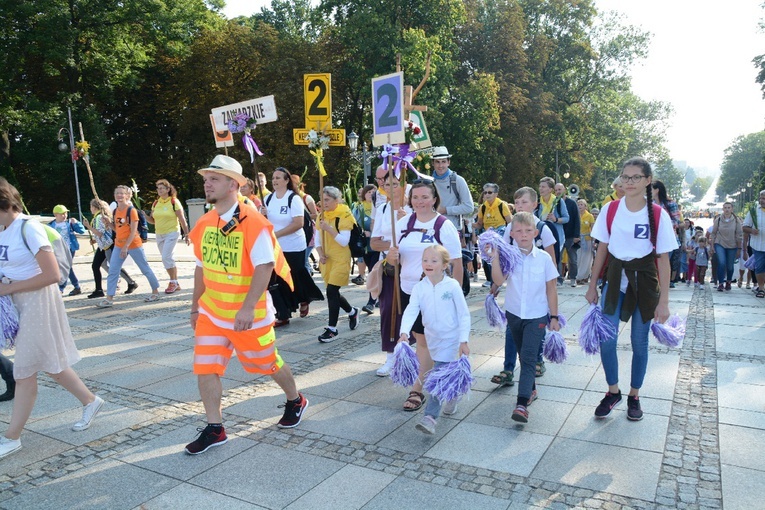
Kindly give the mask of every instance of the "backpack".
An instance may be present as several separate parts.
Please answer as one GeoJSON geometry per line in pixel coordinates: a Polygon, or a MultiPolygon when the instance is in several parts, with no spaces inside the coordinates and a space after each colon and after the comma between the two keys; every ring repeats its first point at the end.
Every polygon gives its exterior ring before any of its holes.
{"type": "MultiPolygon", "coordinates": [[[[307,245],[309,245],[314,235],[314,224],[303,198],[304,211],[303,218],[303,224],[302,228],[306,241],[307,245]]],[[[293,199],[297,194],[293,191],[288,198],[288,208],[291,208],[291,204],[293,199]]],[[[267,208],[274,193],[271,193],[264,198],[265,205],[267,208]]]]}
{"type": "MultiPolygon", "coordinates": [[[[618,199],[610,202],[613,206],[609,206],[606,216],[606,221],[607,231],[609,235],[609,240],[610,242],[611,229],[614,219],[616,213],[621,199],[618,199]]],[[[661,206],[655,203],[652,203],[657,232],[658,232],[661,215],[661,206]]],[[[603,279],[610,260],[610,253],[606,252],[606,260],[605,260],[598,279],[603,279]]],[[[655,253],[656,246],[654,246],[654,251],[655,253]]],[[[657,261],[656,260],[658,266],[658,259],[657,261]]]]}
{"type": "MultiPolygon", "coordinates": [[[[135,208],[138,216],[138,227],[137,232],[143,242],[148,241],[148,224],[143,210],[135,208]]],[[[126,217],[128,225],[130,225],[132,216],[131,212],[135,207],[131,206],[127,209],[126,217]]]]}
{"type": "MultiPolygon", "coordinates": [[[[358,224],[354,222],[351,232],[350,240],[348,245],[352,257],[357,258],[362,257],[366,254],[367,238],[364,232],[358,224]]],[[[339,233],[339,224],[340,218],[335,218],[335,228],[339,233]]]]}
{"type": "MultiPolygon", "coordinates": [[[[51,245],[58,264],[60,274],[59,285],[61,286],[67,283],[72,266],[72,255],[68,245],[68,240],[64,240],[58,232],[53,228],[45,224],[41,224],[51,245]]],[[[22,239],[27,249],[32,253],[32,251],[26,239],[25,230],[28,220],[24,218],[21,229],[22,239]]]]}
{"type": "MultiPolygon", "coordinates": [[[[547,222],[542,220],[538,220],[536,226],[538,233],[535,237],[535,245],[538,249],[543,250],[544,248],[541,237],[542,237],[542,231],[547,222]]],[[[514,246],[514,239],[509,235],[509,244],[514,246]]],[[[554,230],[551,227],[550,230],[554,230]]],[[[553,234],[554,236],[554,231],[553,234]]]]}
{"type": "MultiPolygon", "coordinates": [[[[555,246],[556,260],[554,261],[557,265],[557,260],[560,256],[560,248],[566,241],[560,239],[558,230],[556,224],[550,221],[545,220],[541,220],[548,226],[552,233],[555,239],[555,246]]],[[[558,209],[558,217],[562,216],[560,208],[562,202],[560,199],[554,207],[558,209]]],[[[540,203],[537,208],[540,215],[542,210],[542,204],[540,203]]],[[[541,230],[538,226],[537,228],[540,232],[541,235],[541,230]]]]}
{"type": "Polygon", "coordinates": [[[456,198],[458,203],[461,203],[460,197],[457,186],[457,174],[453,171],[451,171],[450,176],[450,189],[454,194],[456,198]]]}
{"type": "MultiPolygon", "coordinates": [[[[412,213],[410,216],[407,223],[407,229],[403,231],[401,236],[399,240],[399,243],[406,237],[411,233],[416,231],[424,233],[427,232],[427,229],[419,228],[413,228],[416,221],[416,214],[412,213]]],[[[447,219],[444,215],[439,214],[436,218],[434,226],[435,239],[438,244],[442,244],[440,237],[440,231],[441,227],[447,219]]]]}

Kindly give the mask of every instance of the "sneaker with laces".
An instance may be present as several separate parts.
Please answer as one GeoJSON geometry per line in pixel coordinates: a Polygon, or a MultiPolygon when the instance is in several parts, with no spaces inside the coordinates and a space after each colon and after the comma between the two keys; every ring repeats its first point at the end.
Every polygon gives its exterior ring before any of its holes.
{"type": "Polygon", "coordinates": [[[103,291],[104,290],[97,290],[87,296],[88,299],[101,298],[103,298],[105,295],[103,291]]]}
{"type": "Polygon", "coordinates": [[[436,424],[436,420],[431,416],[425,415],[421,420],[416,426],[415,428],[423,433],[431,435],[435,433],[436,424]]]}
{"type": "Polygon", "coordinates": [[[284,404],[279,406],[279,408],[285,408],[283,416],[277,425],[280,428],[295,428],[301,421],[305,410],[308,406],[309,402],[302,393],[299,393],[299,401],[288,401],[284,404]]]}
{"type": "Polygon", "coordinates": [[[187,454],[193,455],[197,455],[205,452],[209,449],[216,446],[220,446],[226,443],[228,440],[223,426],[215,427],[209,424],[204,428],[197,428],[197,431],[200,432],[199,436],[192,442],[185,446],[185,450],[187,454]]]}
{"type": "Polygon", "coordinates": [[[725,284],[721,283],[719,285],[718,283],[717,290],[719,292],[724,292],[724,285],[725,284]]]}
{"type": "Polygon", "coordinates": [[[531,394],[526,405],[527,408],[529,406],[537,399],[538,395],[537,390],[535,389],[533,389],[531,394]]]}
{"type": "Polygon", "coordinates": [[[490,288],[492,284],[491,283],[490,281],[485,281],[482,285],[483,288],[490,288]]]}
{"type": "Polygon", "coordinates": [[[377,376],[384,377],[389,376],[392,370],[394,363],[395,359],[393,353],[387,353],[386,361],[381,367],[377,369],[376,374],[377,376]]]}
{"type": "Polygon", "coordinates": [[[180,285],[178,283],[171,281],[168,285],[164,292],[167,294],[171,294],[181,289],[180,285]]]}
{"type": "Polygon", "coordinates": [[[512,420],[522,423],[527,423],[529,414],[527,408],[521,405],[517,405],[514,410],[511,416],[512,420]]]}
{"type": "Polygon", "coordinates": [[[93,420],[100,410],[104,403],[104,400],[98,396],[96,396],[94,401],[84,406],[81,420],[77,422],[72,426],[72,430],[77,431],[83,431],[89,428],[93,420]]]}
{"type": "Polygon", "coordinates": [[[0,436],[0,459],[18,450],[22,447],[20,439],[13,440],[8,438],[4,436],[0,436]]]}
{"type": "Polygon", "coordinates": [[[370,315],[374,313],[374,307],[375,303],[373,302],[369,302],[363,306],[362,309],[366,314],[370,315]]]}
{"type": "Polygon", "coordinates": [[[727,281],[725,284],[725,290],[727,291],[731,291],[731,282],[727,281]]]}
{"type": "Polygon", "coordinates": [[[68,296],[74,296],[82,294],[82,291],[80,287],[76,287],[76,288],[69,292],[68,296]]]}
{"type": "Polygon", "coordinates": [[[338,331],[334,331],[327,327],[322,334],[318,336],[318,341],[322,343],[328,343],[333,342],[338,335],[338,331]]]}
{"type": "Polygon", "coordinates": [[[621,402],[622,398],[621,392],[614,394],[607,392],[605,396],[597,407],[595,411],[595,416],[598,418],[604,418],[608,416],[616,405],[621,402]]]}
{"type": "Polygon", "coordinates": [[[354,330],[357,328],[359,320],[359,309],[355,307],[354,307],[348,317],[349,317],[349,326],[350,330],[354,330]]]}
{"type": "Polygon", "coordinates": [[[138,284],[134,282],[129,284],[128,283],[127,291],[126,289],[125,294],[130,294],[134,292],[138,287],[138,284]]]}
{"type": "Polygon", "coordinates": [[[632,421],[638,421],[642,420],[643,416],[638,396],[634,396],[628,395],[628,403],[627,418],[632,421]]]}

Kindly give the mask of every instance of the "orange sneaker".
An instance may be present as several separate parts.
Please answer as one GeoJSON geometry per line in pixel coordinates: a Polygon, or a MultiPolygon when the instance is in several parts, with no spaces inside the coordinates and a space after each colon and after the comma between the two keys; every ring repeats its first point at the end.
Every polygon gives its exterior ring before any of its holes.
{"type": "Polygon", "coordinates": [[[180,285],[174,282],[170,282],[165,290],[166,295],[167,294],[171,294],[181,289],[180,285]]]}

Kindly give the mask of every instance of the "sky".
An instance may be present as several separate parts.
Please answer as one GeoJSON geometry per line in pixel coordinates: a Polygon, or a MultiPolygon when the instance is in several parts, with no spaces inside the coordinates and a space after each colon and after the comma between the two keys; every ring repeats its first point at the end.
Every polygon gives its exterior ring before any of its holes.
{"type": "MultiPolygon", "coordinates": [[[[658,100],[671,104],[674,111],[667,128],[667,143],[672,159],[685,162],[702,175],[717,174],[726,149],[737,137],[765,129],[765,100],[755,79],[757,71],[752,63],[753,57],[765,53],[765,34],[757,26],[765,17],[762,0],[728,0],[724,2],[679,0],[594,0],[599,12],[616,11],[626,15],[625,23],[635,25],[652,34],[648,57],[632,69],[633,91],[644,100],[658,100]]],[[[270,5],[270,0],[228,0],[224,12],[228,17],[247,16],[260,11],[262,5],[270,5]]]]}

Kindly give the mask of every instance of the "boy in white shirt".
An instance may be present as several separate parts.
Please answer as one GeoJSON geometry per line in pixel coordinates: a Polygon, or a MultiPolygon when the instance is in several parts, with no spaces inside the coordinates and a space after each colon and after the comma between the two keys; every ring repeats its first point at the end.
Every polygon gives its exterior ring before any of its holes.
{"type": "Polygon", "coordinates": [[[524,423],[528,422],[528,407],[537,397],[535,382],[535,366],[549,321],[549,328],[557,332],[560,328],[558,321],[558,299],[556,283],[559,274],[553,260],[548,253],[536,247],[534,240],[538,234],[536,218],[530,212],[519,212],[513,218],[511,224],[511,236],[523,256],[522,263],[517,265],[507,279],[502,272],[496,250],[492,255],[492,279],[500,287],[504,281],[508,281],[504,305],[508,322],[507,328],[513,339],[520,357],[521,369],[516,407],[512,415],[512,420],[524,423]]]}

